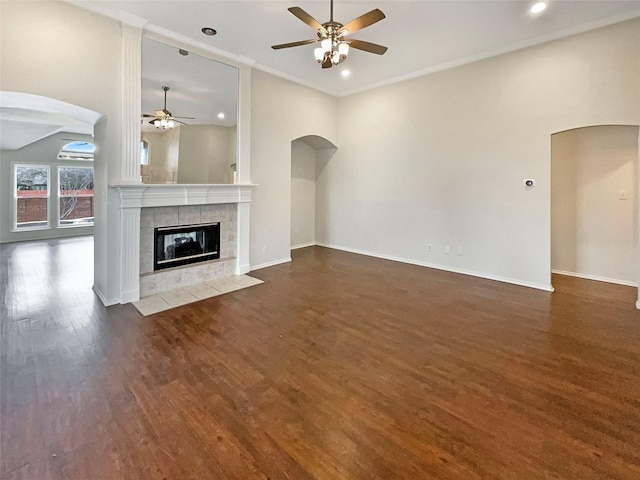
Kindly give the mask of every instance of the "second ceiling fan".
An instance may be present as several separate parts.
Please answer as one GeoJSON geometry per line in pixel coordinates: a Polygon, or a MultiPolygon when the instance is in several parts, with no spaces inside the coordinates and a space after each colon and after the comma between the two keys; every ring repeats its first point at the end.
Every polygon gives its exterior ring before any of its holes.
{"type": "Polygon", "coordinates": [[[164,93],[164,102],[162,110],[157,110],[152,114],[142,114],[142,118],[152,118],[149,123],[160,129],[164,130],[174,128],[176,122],[187,126],[187,124],[177,119],[189,119],[194,120],[194,117],[183,117],[173,116],[172,112],[167,110],[167,92],[171,89],[167,86],[161,86],[164,93]]]}
{"type": "Polygon", "coordinates": [[[292,14],[317,31],[317,38],[271,46],[274,50],[310,44],[320,42],[320,46],[313,51],[316,61],[321,64],[323,68],[330,68],[339,64],[347,57],[350,47],[371,53],[382,55],[387,51],[387,47],[372,43],[347,37],[346,36],[371,25],[385,18],[384,13],[377,8],[343,25],[333,20],[333,0],[331,0],[330,21],[321,24],[300,7],[292,7],[288,9],[292,14]]]}

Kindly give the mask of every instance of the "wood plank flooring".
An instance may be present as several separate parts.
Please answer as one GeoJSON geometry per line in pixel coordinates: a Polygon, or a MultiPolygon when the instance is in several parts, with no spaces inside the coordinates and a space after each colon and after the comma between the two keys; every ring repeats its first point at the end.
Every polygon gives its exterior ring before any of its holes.
{"type": "Polygon", "coordinates": [[[251,273],[266,283],[143,318],[129,305],[104,308],[91,290],[91,237],[0,246],[1,419],[0,472],[1,480],[312,479],[640,479],[640,314],[635,308],[635,289],[557,276],[551,293],[316,247],[293,251],[293,262],[251,273]]]}

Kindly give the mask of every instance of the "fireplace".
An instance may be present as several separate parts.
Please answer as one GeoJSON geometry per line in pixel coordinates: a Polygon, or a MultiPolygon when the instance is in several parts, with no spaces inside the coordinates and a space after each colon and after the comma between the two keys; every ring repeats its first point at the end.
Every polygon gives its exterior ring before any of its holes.
{"type": "Polygon", "coordinates": [[[220,259],[220,222],[215,223],[159,227],[154,228],[154,271],[184,265],[216,259],[220,259]]]}

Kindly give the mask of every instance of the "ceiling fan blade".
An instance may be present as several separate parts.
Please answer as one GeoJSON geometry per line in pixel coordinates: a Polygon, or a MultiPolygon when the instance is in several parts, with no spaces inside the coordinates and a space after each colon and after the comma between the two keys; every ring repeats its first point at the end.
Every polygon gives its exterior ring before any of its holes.
{"type": "Polygon", "coordinates": [[[162,117],[167,116],[165,111],[163,110],[156,110],[155,112],[155,116],[160,117],[162,117]]]}
{"type": "MultiPolygon", "coordinates": [[[[178,120],[174,117],[171,119],[174,120],[174,121],[183,125],[188,125],[188,124],[179,120],[178,120]]],[[[183,118],[182,116],[181,118],[183,118]]]]}
{"type": "Polygon", "coordinates": [[[387,47],[372,43],[360,40],[345,37],[342,39],[349,43],[351,48],[353,48],[375,54],[382,55],[389,49],[387,47]]]}
{"type": "Polygon", "coordinates": [[[300,7],[291,7],[287,9],[292,13],[292,14],[311,27],[318,31],[326,34],[326,29],[319,22],[300,7]]]}
{"type": "Polygon", "coordinates": [[[172,116],[171,119],[189,119],[193,120],[196,118],[194,117],[177,116],[172,116]]]}
{"type": "Polygon", "coordinates": [[[276,50],[279,49],[287,48],[305,45],[317,42],[320,40],[318,39],[309,39],[311,40],[306,40],[276,45],[272,46],[271,48],[276,50]]]}
{"type": "Polygon", "coordinates": [[[157,117],[157,115],[147,114],[143,114],[140,116],[145,117],[153,118],[157,117]]]}
{"type": "Polygon", "coordinates": [[[348,23],[338,30],[338,35],[345,34],[350,34],[369,26],[385,18],[386,18],[383,12],[379,9],[375,9],[355,19],[348,23]]]}
{"type": "Polygon", "coordinates": [[[322,64],[322,69],[331,68],[333,65],[330,58],[327,58],[322,64]]]}

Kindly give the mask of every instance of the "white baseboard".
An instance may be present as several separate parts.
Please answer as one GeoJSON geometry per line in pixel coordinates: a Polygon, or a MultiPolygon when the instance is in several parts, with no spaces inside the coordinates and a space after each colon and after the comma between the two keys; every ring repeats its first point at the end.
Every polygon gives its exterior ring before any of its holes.
{"type": "Polygon", "coordinates": [[[334,245],[322,243],[316,243],[319,246],[369,256],[388,260],[431,268],[466,275],[527,287],[550,292],[554,291],[552,285],[548,285],[522,281],[515,279],[461,269],[436,264],[376,253],[334,245]]]}
{"type": "Polygon", "coordinates": [[[242,275],[250,272],[251,270],[250,264],[248,263],[240,265],[236,268],[236,275],[242,275]]]}
{"type": "Polygon", "coordinates": [[[285,263],[291,262],[291,257],[281,259],[266,263],[257,265],[251,267],[250,271],[253,271],[285,263]]]}
{"type": "Polygon", "coordinates": [[[138,288],[135,288],[137,289],[126,291],[127,292],[122,292],[121,302],[122,304],[131,303],[139,300],[140,298],[140,292],[138,288]]]}
{"type": "Polygon", "coordinates": [[[92,289],[101,301],[105,307],[111,306],[120,303],[119,299],[114,299],[108,300],[105,295],[101,292],[99,288],[94,285],[93,284],[92,289]]]}
{"type": "Polygon", "coordinates": [[[310,243],[299,244],[293,245],[290,247],[292,251],[293,250],[308,247],[316,245],[316,243],[314,242],[308,242],[310,243]]]}
{"type": "Polygon", "coordinates": [[[584,274],[573,272],[564,271],[555,269],[552,269],[552,273],[562,275],[591,280],[622,285],[627,286],[634,287],[638,287],[638,283],[622,280],[614,279],[592,275],[584,274]]]}

